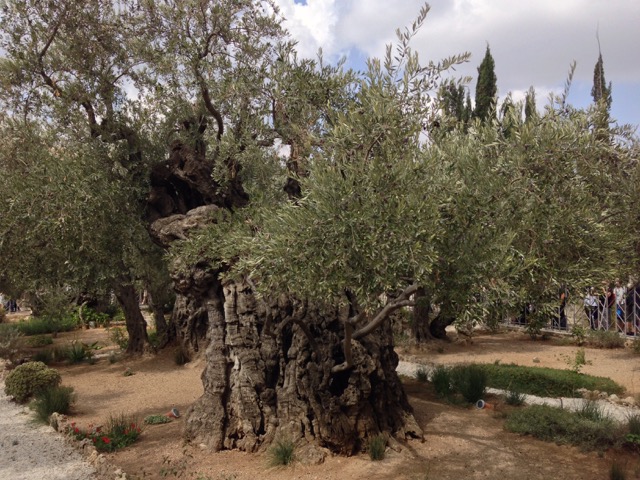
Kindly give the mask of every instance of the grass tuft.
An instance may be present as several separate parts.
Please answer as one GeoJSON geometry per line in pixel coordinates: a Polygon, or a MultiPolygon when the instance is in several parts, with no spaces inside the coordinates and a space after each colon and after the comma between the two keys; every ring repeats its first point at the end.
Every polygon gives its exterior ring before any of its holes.
{"type": "Polygon", "coordinates": [[[52,413],[68,414],[74,399],[73,387],[63,387],[59,386],[57,387],[49,388],[38,393],[31,405],[36,415],[36,419],[47,424],[52,413]]]}
{"type": "Polygon", "coordinates": [[[371,438],[368,444],[368,452],[371,460],[375,461],[379,461],[384,459],[385,455],[385,451],[387,442],[386,438],[382,435],[378,435],[371,438]]]}
{"type": "Polygon", "coordinates": [[[451,385],[451,376],[450,369],[447,367],[442,365],[438,365],[431,371],[431,381],[438,396],[442,397],[446,397],[450,396],[452,392],[451,385]]]}
{"type": "Polygon", "coordinates": [[[475,403],[485,396],[487,381],[487,373],[480,365],[471,364],[467,365],[454,366],[451,372],[452,382],[455,390],[459,392],[468,403],[475,403]]]}
{"type": "Polygon", "coordinates": [[[144,418],[144,423],[147,424],[152,425],[159,424],[163,424],[171,422],[171,419],[164,415],[160,415],[156,414],[157,415],[150,415],[144,418]]]}
{"type": "Polygon", "coordinates": [[[509,405],[516,406],[520,406],[524,404],[525,398],[525,394],[514,390],[508,390],[505,398],[505,402],[509,405]]]}
{"type": "Polygon", "coordinates": [[[416,379],[421,382],[424,383],[428,381],[428,372],[427,368],[423,365],[421,365],[417,368],[416,373],[416,379]]]}
{"type": "Polygon", "coordinates": [[[292,440],[286,439],[280,439],[269,448],[270,466],[284,466],[289,465],[295,460],[295,446],[292,440]]]}

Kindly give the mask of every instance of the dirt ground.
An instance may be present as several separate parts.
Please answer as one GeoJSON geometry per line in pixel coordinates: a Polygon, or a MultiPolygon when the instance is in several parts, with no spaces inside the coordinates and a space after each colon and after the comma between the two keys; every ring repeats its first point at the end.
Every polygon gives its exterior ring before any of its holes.
{"type": "MultiPolygon", "coordinates": [[[[166,424],[146,426],[139,440],[132,446],[107,456],[109,462],[119,467],[132,478],[143,479],[181,478],[199,480],[292,479],[364,479],[371,480],[394,479],[418,480],[499,479],[546,480],[554,478],[571,479],[609,479],[609,469],[613,459],[626,465],[627,478],[640,478],[640,458],[618,452],[582,452],[575,447],[560,446],[509,433],[503,429],[503,410],[480,410],[447,404],[435,398],[426,384],[406,379],[405,386],[418,421],[425,433],[424,441],[410,441],[399,451],[388,450],[384,461],[374,462],[365,454],[347,458],[331,456],[321,465],[307,466],[297,463],[289,467],[269,467],[266,453],[249,454],[233,451],[210,453],[195,445],[185,445],[182,438],[183,417],[166,424]]],[[[86,343],[99,342],[103,347],[95,364],[66,365],[60,367],[64,385],[73,386],[78,397],[70,419],[82,426],[103,424],[109,416],[128,413],[142,418],[151,414],[165,414],[173,407],[182,412],[203,393],[200,377],[204,364],[200,359],[180,367],[175,364],[172,350],[165,351],[156,356],[110,362],[107,355],[116,349],[103,328],[60,334],[55,344],[79,340],[86,343]]],[[[462,362],[501,362],[569,369],[567,360],[574,357],[577,347],[562,345],[558,340],[532,341],[525,334],[512,332],[495,335],[480,335],[470,344],[440,343],[424,348],[399,348],[402,359],[427,364],[450,364],[462,362]]],[[[629,349],[599,350],[586,348],[586,358],[591,364],[584,367],[584,373],[610,377],[624,386],[629,395],[640,396],[640,358],[629,349]]]]}

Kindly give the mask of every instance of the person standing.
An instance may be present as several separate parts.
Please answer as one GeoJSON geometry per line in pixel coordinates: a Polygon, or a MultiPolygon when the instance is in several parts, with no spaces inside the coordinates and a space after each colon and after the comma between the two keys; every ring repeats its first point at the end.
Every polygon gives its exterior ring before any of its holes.
{"type": "Polygon", "coordinates": [[[625,309],[626,287],[622,285],[619,279],[616,279],[615,286],[613,290],[615,297],[615,304],[616,318],[618,325],[619,331],[625,332],[629,330],[625,326],[625,309]]]}
{"type": "Polygon", "coordinates": [[[598,300],[594,293],[593,287],[588,287],[586,293],[584,300],[584,310],[589,320],[591,330],[596,330],[598,327],[598,300]]]}

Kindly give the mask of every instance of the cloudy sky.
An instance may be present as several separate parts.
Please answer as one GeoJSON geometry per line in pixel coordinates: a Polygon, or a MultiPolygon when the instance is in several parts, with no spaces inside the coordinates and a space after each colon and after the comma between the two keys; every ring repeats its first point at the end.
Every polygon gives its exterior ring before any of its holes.
{"type": "MultiPolygon", "coordinates": [[[[510,92],[519,100],[530,86],[535,86],[539,105],[544,104],[550,92],[561,92],[572,61],[576,61],[577,65],[569,100],[577,107],[587,106],[590,102],[594,67],[598,57],[598,35],[604,62],[605,79],[613,85],[612,116],[620,123],[640,124],[640,0],[430,0],[431,9],[424,25],[413,44],[423,61],[435,60],[466,51],[472,54],[470,62],[457,68],[454,74],[472,76],[471,91],[473,99],[478,68],[488,44],[495,61],[500,99],[510,92]]],[[[370,56],[383,57],[386,44],[394,42],[396,28],[408,26],[416,17],[423,2],[419,0],[275,0],[287,20],[286,26],[299,43],[300,55],[315,58],[318,48],[322,48],[325,58],[334,61],[343,56],[347,56],[349,66],[362,67],[364,59],[370,56]]]]}

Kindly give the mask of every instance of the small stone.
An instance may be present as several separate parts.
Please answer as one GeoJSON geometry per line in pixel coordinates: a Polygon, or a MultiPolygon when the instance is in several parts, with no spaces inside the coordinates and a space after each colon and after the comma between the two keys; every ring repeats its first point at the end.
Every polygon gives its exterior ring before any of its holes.
{"type": "Polygon", "coordinates": [[[600,392],[598,396],[601,399],[607,399],[608,397],[608,396],[607,392],[600,392]]]}
{"type": "Polygon", "coordinates": [[[613,403],[620,403],[620,399],[617,395],[613,394],[611,394],[608,398],[609,401],[613,403]]]}
{"type": "Polygon", "coordinates": [[[199,446],[200,449],[205,450],[207,447],[207,445],[203,443],[200,443],[199,446]]]}
{"type": "Polygon", "coordinates": [[[533,359],[533,363],[540,363],[540,359],[538,357],[534,357],[533,359]]]}
{"type": "Polygon", "coordinates": [[[622,401],[626,404],[630,406],[636,406],[637,403],[634,397],[628,396],[630,397],[627,397],[622,401]]]}

